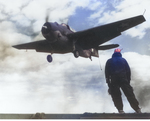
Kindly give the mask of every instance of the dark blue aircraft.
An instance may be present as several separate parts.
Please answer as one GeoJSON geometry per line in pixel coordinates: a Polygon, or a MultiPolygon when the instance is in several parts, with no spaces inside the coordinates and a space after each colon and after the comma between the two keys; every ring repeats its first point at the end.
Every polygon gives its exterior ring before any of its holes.
{"type": "MultiPolygon", "coordinates": [[[[46,22],[42,27],[41,31],[43,35],[45,38],[44,40],[36,41],[28,43],[12,46],[15,48],[20,49],[34,49],[38,52],[45,52],[53,54],[54,53],[63,54],[72,52],[77,59],[79,56],[92,59],[91,56],[99,57],[98,50],[105,50],[115,48],[119,46],[118,44],[102,45],[100,44],[102,44],[122,34],[120,33],[135,26],[145,21],[145,19],[143,15],[139,15],[141,16],[138,16],[126,19],[108,24],[96,27],[89,29],[83,31],[75,32],[66,24],[62,23],[63,24],[59,24],[56,22],[52,23],[47,21],[46,22]]],[[[47,58],[48,62],[52,62],[52,56],[48,54],[47,58]]]]}

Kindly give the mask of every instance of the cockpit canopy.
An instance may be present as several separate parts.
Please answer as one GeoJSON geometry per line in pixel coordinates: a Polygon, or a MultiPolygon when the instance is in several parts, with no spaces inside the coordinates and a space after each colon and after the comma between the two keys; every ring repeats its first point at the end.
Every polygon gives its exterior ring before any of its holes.
{"type": "Polygon", "coordinates": [[[60,24],[70,30],[70,28],[67,24],[63,23],[60,24]]]}
{"type": "Polygon", "coordinates": [[[64,23],[62,23],[60,24],[73,32],[75,32],[75,30],[74,30],[68,25],[64,23]]]}

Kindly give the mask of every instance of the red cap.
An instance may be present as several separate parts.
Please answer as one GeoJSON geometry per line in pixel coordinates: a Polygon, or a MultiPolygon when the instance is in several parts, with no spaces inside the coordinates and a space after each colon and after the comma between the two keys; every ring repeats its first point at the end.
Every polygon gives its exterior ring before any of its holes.
{"type": "Polygon", "coordinates": [[[116,52],[121,52],[121,49],[118,48],[114,50],[114,54],[116,52]]]}

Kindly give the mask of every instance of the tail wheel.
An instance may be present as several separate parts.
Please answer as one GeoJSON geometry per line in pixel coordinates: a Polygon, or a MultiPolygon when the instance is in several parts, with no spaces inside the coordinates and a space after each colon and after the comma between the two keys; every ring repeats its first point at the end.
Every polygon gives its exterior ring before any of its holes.
{"type": "Polygon", "coordinates": [[[51,55],[49,55],[47,56],[47,60],[50,64],[52,61],[53,60],[51,55]]]}
{"type": "Polygon", "coordinates": [[[73,52],[75,57],[78,58],[79,56],[79,52],[76,50],[73,52]]]}

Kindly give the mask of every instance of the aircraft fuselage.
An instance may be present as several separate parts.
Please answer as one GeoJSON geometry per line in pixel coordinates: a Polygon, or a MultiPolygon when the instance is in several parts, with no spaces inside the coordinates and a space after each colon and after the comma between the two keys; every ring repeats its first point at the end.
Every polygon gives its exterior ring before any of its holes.
{"type": "Polygon", "coordinates": [[[69,26],[63,23],[60,25],[56,22],[52,23],[50,22],[46,22],[43,26],[41,31],[42,31],[43,36],[45,37],[48,42],[49,40],[49,51],[50,53],[54,53],[63,54],[73,52],[77,49],[79,53],[79,55],[83,57],[88,58],[92,56],[98,57],[98,51],[95,50],[97,49],[91,48],[93,49],[84,50],[79,46],[74,43],[77,40],[68,40],[70,39],[66,36],[69,35],[67,34],[74,33],[70,28],[69,26]]]}

